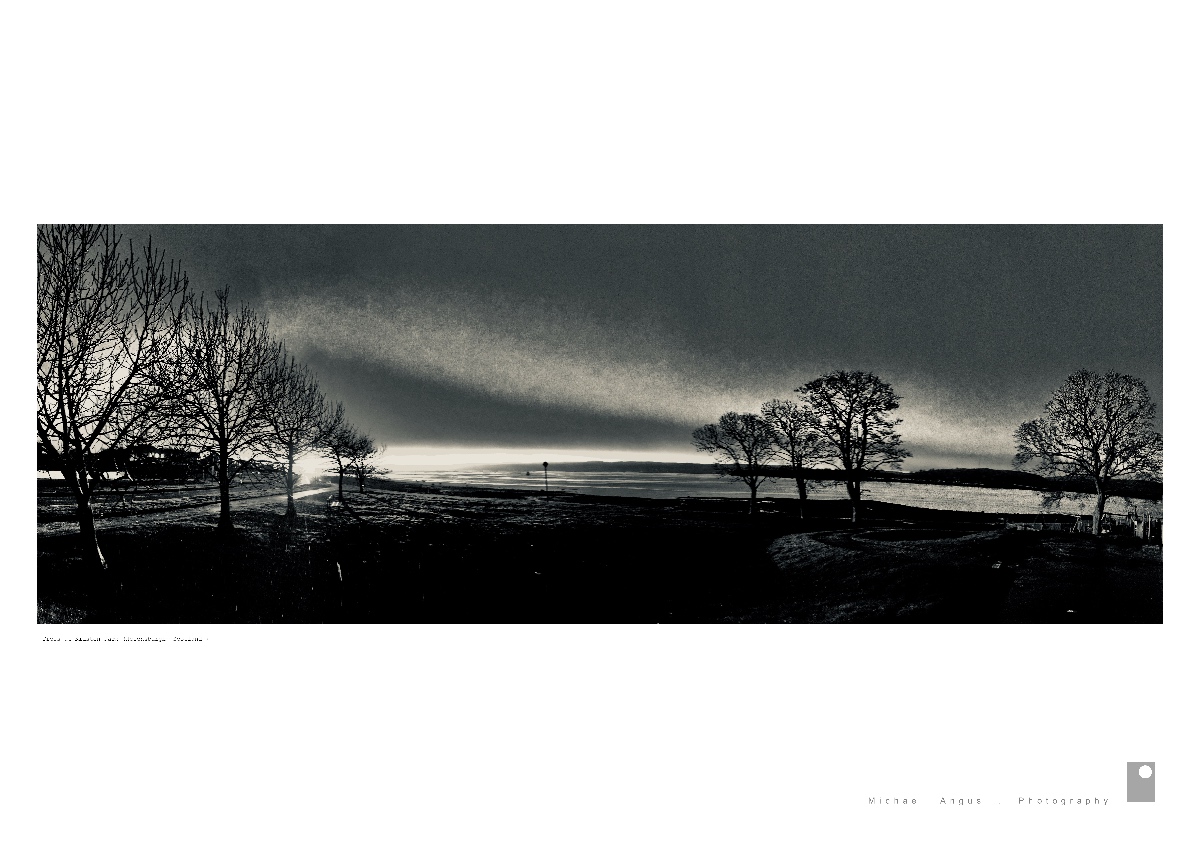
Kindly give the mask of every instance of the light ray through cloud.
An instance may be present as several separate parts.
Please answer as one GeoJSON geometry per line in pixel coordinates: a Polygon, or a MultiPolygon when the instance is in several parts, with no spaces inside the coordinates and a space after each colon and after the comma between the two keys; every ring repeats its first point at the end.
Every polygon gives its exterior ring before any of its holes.
{"type": "Polygon", "coordinates": [[[713,381],[713,364],[672,337],[665,328],[603,325],[564,310],[546,310],[542,304],[486,304],[462,296],[430,296],[404,291],[375,299],[369,304],[356,304],[337,297],[303,297],[270,305],[270,325],[293,346],[345,359],[360,359],[380,363],[397,372],[414,375],[497,396],[588,411],[688,424],[731,409],[754,409],[761,404],[769,377],[724,375],[713,381]]]}

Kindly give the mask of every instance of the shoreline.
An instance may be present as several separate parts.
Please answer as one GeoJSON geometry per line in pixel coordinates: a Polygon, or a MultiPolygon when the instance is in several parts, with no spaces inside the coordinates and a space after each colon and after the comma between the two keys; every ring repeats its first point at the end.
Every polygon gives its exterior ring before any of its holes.
{"type": "MultiPolygon", "coordinates": [[[[876,471],[863,474],[863,483],[907,483],[972,489],[1007,490],[1088,496],[1094,494],[1092,481],[1081,478],[1051,478],[1012,469],[978,468],[957,468],[908,471],[876,471]]],[[[689,478],[716,476],[711,464],[632,462],[562,463],[555,467],[558,474],[627,474],[668,475],[689,478]]],[[[424,472],[435,475],[454,474],[518,474],[531,470],[535,479],[541,479],[542,469],[518,464],[471,465],[452,469],[430,467],[424,472]]],[[[1162,499],[1162,484],[1150,481],[1122,479],[1113,481],[1112,496],[1154,501],[1162,499]]],[[[845,473],[827,468],[806,468],[804,477],[811,482],[828,485],[843,485],[845,473]]],[[[789,467],[771,466],[763,469],[764,477],[781,485],[796,478],[789,467]]],[[[404,481],[418,482],[419,471],[391,472],[406,475],[404,481]]]]}
{"type": "MultiPolygon", "coordinates": [[[[618,508],[648,513],[704,515],[719,521],[749,519],[748,495],[690,495],[663,497],[597,494],[559,489],[542,490],[491,486],[480,483],[446,483],[374,478],[368,480],[367,493],[427,496],[437,498],[507,501],[618,508]]],[[[863,526],[895,525],[910,526],[972,525],[982,529],[1022,524],[1050,524],[1073,525],[1078,517],[1087,513],[1064,510],[1045,512],[946,509],[865,498],[859,502],[859,524],[863,526]]],[[[781,497],[766,494],[758,498],[759,511],[754,520],[766,524],[802,522],[812,528],[850,527],[850,500],[846,497],[800,499],[794,495],[781,497]]],[[[165,493],[164,501],[172,501],[171,494],[198,493],[203,487],[157,489],[152,485],[141,493],[150,497],[123,508],[94,503],[97,521],[106,525],[140,517],[211,511],[218,502],[218,498],[184,497],[177,503],[156,503],[153,494],[165,493]]],[[[75,523],[72,509],[59,504],[56,510],[41,508],[38,512],[38,535],[67,533],[75,523]]],[[[237,502],[282,499],[282,486],[254,487],[254,491],[243,490],[232,497],[236,519],[237,502]]],[[[319,492],[334,495],[338,477],[327,475],[295,487],[297,499],[319,492]]],[[[358,494],[358,481],[345,480],[346,495],[358,494]]]]}
{"type": "MultiPolygon", "coordinates": [[[[668,509],[681,507],[732,514],[739,513],[748,514],[748,496],[681,496],[660,498],[593,494],[551,489],[547,494],[537,490],[494,487],[479,484],[415,482],[386,478],[372,480],[368,485],[368,491],[439,495],[454,497],[543,500],[554,502],[668,509]]],[[[911,521],[922,519],[940,523],[973,523],[996,524],[1038,521],[1049,522],[1053,519],[1074,521],[1077,516],[1074,512],[1035,513],[950,510],[904,505],[881,500],[863,499],[858,507],[864,519],[911,521]]],[[[848,497],[799,500],[796,496],[778,498],[768,495],[758,497],[760,512],[765,515],[797,516],[801,508],[814,519],[837,520],[839,512],[845,512],[848,523],[850,502],[848,497]]]]}

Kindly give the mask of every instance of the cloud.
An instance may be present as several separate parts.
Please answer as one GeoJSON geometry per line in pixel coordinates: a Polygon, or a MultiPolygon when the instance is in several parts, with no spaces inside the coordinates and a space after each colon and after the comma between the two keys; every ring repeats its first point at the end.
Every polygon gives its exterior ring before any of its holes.
{"type": "Polygon", "coordinates": [[[765,400],[763,378],[737,373],[736,364],[721,363],[687,345],[651,314],[639,323],[613,321],[539,301],[486,295],[465,288],[449,293],[432,294],[404,289],[359,300],[343,295],[304,295],[268,303],[268,316],[274,330],[298,353],[314,349],[332,358],[364,360],[398,372],[500,397],[591,412],[689,424],[710,419],[729,409],[754,410],[765,400]]]}
{"type": "MultiPolygon", "coordinates": [[[[366,364],[397,376],[399,385],[412,385],[414,380],[453,388],[455,392],[543,409],[555,407],[579,415],[627,422],[631,437],[654,422],[676,426],[684,433],[731,410],[752,412],[770,397],[788,397],[799,383],[837,367],[874,367],[870,362],[820,362],[809,359],[799,343],[790,355],[759,347],[752,332],[736,352],[646,304],[633,311],[625,303],[606,311],[592,299],[562,293],[553,299],[472,280],[451,285],[407,278],[391,286],[346,284],[267,300],[265,306],[272,327],[298,355],[319,354],[325,361],[366,364]]],[[[952,387],[927,374],[880,371],[879,375],[892,382],[902,397],[900,433],[914,456],[908,468],[950,464],[1009,466],[1012,454],[1012,434],[1018,423],[1038,410],[1013,396],[1030,390],[986,382],[952,387]]]]}

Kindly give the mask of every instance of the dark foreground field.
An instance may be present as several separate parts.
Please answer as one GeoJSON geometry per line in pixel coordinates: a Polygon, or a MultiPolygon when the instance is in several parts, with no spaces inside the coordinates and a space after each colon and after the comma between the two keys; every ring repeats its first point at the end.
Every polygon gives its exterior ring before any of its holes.
{"type": "Polygon", "coordinates": [[[766,501],[766,512],[751,521],[741,500],[643,500],[557,495],[548,500],[518,492],[440,491],[397,485],[348,496],[345,507],[331,509],[324,495],[297,501],[300,519],[293,528],[284,523],[282,503],[235,504],[235,537],[219,538],[214,514],[174,509],[116,520],[101,530],[101,544],[111,566],[105,575],[90,574],[80,565],[77,536],[38,534],[38,621],[152,623],[304,622],[1160,622],[1162,618],[1162,550],[1128,539],[1006,530],[994,515],[938,512],[871,502],[860,527],[850,528],[843,501],[810,501],[804,521],[794,514],[795,500],[766,501]]]}

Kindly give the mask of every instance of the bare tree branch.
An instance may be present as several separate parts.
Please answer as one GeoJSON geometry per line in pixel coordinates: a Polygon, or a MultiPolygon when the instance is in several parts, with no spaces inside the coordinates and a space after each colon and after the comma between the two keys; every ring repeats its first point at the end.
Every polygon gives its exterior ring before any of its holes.
{"type": "Polygon", "coordinates": [[[740,480],[750,488],[750,513],[758,512],[757,496],[759,487],[767,478],[767,464],[778,450],[770,425],[760,416],[754,413],[727,412],[714,424],[708,424],[693,431],[693,443],[699,451],[716,455],[715,473],[740,480]]]}
{"type": "Polygon", "coordinates": [[[368,477],[387,473],[388,469],[373,464],[372,460],[386,451],[386,446],[376,444],[370,436],[363,434],[350,444],[347,466],[354,474],[358,481],[360,493],[365,493],[365,484],[368,477]]]}
{"type": "Polygon", "coordinates": [[[886,466],[894,467],[912,454],[900,446],[900,437],[894,430],[902,420],[888,415],[899,407],[899,399],[890,385],[872,373],[860,371],[837,371],[822,376],[795,390],[813,413],[813,427],[828,452],[825,462],[842,468],[846,473],[846,485],[852,508],[852,520],[857,521],[858,505],[861,498],[861,481],[864,473],[886,466]]]}
{"type": "Polygon", "coordinates": [[[153,376],[178,339],[187,305],[188,276],[148,243],[139,255],[130,241],[127,252],[121,249],[121,238],[111,226],[57,225],[38,228],[38,442],[45,454],[61,468],[75,499],[87,557],[102,569],[106,564],[96,541],[91,500],[97,478],[94,455],[151,438],[163,428],[165,411],[153,376]]]}
{"type": "Polygon", "coordinates": [[[158,375],[164,396],[169,396],[175,415],[177,441],[211,452],[215,460],[221,500],[219,527],[226,531],[233,530],[229,488],[236,469],[236,460],[266,452],[272,436],[272,393],[269,381],[275,364],[283,357],[281,346],[270,337],[267,325],[245,303],[236,309],[230,307],[228,289],[216,293],[211,301],[202,296],[193,302],[174,358],[158,375]]]}
{"type": "Polygon", "coordinates": [[[335,405],[327,405],[320,427],[320,431],[316,440],[316,447],[319,453],[333,462],[338,475],[338,502],[344,501],[344,477],[356,447],[362,437],[347,419],[343,403],[339,402],[335,405]]]}
{"type": "Polygon", "coordinates": [[[1134,377],[1111,371],[1101,375],[1085,369],[1072,373],[1046,404],[1044,417],[1021,423],[1014,435],[1016,445],[1015,468],[1031,464],[1036,471],[1054,477],[1085,477],[1093,482],[1097,496],[1093,517],[1093,532],[1099,534],[1112,480],[1119,478],[1162,481],[1162,436],[1154,430],[1155,407],[1144,382],[1134,377]]]}
{"type": "Polygon", "coordinates": [[[792,467],[801,503],[801,518],[807,495],[807,483],[804,470],[834,458],[835,453],[819,432],[817,418],[811,406],[788,400],[773,399],[763,404],[761,415],[771,428],[772,436],[779,455],[787,460],[792,467]]]}
{"type": "Polygon", "coordinates": [[[270,432],[265,448],[269,456],[285,464],[287,503],[286,514],[289,520],[295,519],[294,488],[296,477],[294,470],[296,458],[301,454],[315,449],[326,407],[325,398],[308,367],[289,357],[281,346],[278,355],[263,374],[261,382],[270,432]]]}

